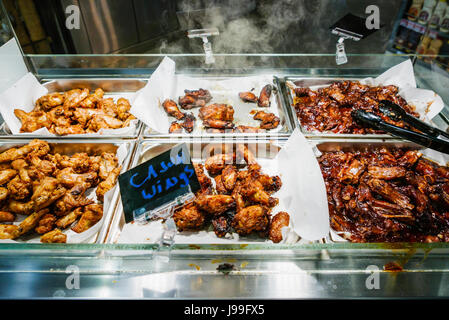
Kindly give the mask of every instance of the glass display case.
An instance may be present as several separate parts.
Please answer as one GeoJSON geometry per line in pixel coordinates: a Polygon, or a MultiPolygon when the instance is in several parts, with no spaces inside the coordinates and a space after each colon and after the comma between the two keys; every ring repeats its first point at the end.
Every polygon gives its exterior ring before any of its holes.
{"type": "MultiPolygon", "coordinates": [[[[152,240],[133,243],[117,240],[125,225],[120,195],[117,187],[106,217],[97,233],[83,243],[0,242],[0,298],[234,298],[337,298],[440,297],[449,295],[444,281],[448,271],[449,244],[442,242],[355,243],[346,241],[333,241],[330,235],[315,241],[300,240],[289,243],[246,241],[228,243],[224,241],[176,243],[166,246],[152,240]]],[[[122,163],[122,172],[132,168],[169,146],[185,142],[194,150],[194,145],[204,145],[218,141],[233,144],[275,145],[281,150],[295,129],[300,127],[289,93],[288,81],[324,81],[328,83],[337,80],[374,78],[402,62],[411,60],[418,88],[431,90],[442,98],[445,107],[432,121],[433,125],[447,132],[449,124],[448,73],[441,61],[449,60],[449,56],[441,52],[436,55],[407,51],[401,52],[392,43],[386,51],[379,53],[346,53],[347,63],[337,65],[335,52],[301,53],[269,53],[213,52],[214,63],[206,63],[206,54],[200,51],[189,53],[22,54],[20,49],[16,51],[20,56],[5,56],[14,64],[23,59],[23,68],[13,69],[23,76],[27,70],[52,93],[79,87],[94,89],[101,86],[108,94],[130,96],[145,87],[150,77],[166,56],[176,63],[176,74],[201,79],[233,79],[236,83],[243,77],[263,75],[273,76],[281,117],[282,130],[268,134],[214,135],[174,135],[153,133],[141,120],[130,134],[120,135],[50,137],[38,134],[28,135],[13,134],[2,118],[0,137],[1,152],[12,146],[21,146],[36,138],[46,140],[55,145],[64,145],[73,152],[90,144],[114,147],[126,146],[126,155],[122,163]]],[[[377,137],[351,136],[316,136],[303,132],[309,143],[316,145],[326,143],[336,146],[361,143],[369,145],[403,145],[404,140],[388,136],[377,137]]],[[[407,1],[398,1],[397,14],[391,21],[393,39],[410,5],[407,1]]],[[[17,74],[11,74],[11,81],[3,89],[7,88],[17,81],[17,74]]],[[[329,32],[330,42],[335,45],[338,39],[329,32]]]]}

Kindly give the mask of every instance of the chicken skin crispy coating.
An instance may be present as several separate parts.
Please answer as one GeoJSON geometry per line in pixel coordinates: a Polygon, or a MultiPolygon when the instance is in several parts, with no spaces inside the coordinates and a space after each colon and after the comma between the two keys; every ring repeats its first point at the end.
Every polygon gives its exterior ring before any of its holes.
{"type": "Polygon", "coordinates": [[[232,229],[232,221],[234,217],[234,213],[231,211],[225,213],[218,216],[214,216],[211,221],[216,236],[221,238],[226,236],[226,234],[231,233],[232,229]]]}
{"type": "Polygon", "coordinates": [[[186,132],[190,133],[193,131],[195,124],[196,119],[194,115],[191,113],[187,113],[185,116],[184,120],[181,124],[181,125],[186,131],[186,132]]]}
{"type": "Polygon", "coordinates": [[[6,169],[0,171],[0,185],[2,185],[9,182],[11,179],[17,175],[17,171],[13,169],[6,169]]]}
{"type": "Polygon", "coordinates": [[[19,227],[18,225],[6,224],[0,224],[0,239],[14,239],[18,237],[19,227]]]}
{"type": "Polygon", "coordinates": [[[253,233],[257,233],[262,234],[266,232],[269,226],[269,216],[267,208],[259,205],[254,205],[245,208],[238,212],[236,214],[233,219],[232,224],[236,232],[240,235],[248,235],[253,233]]]}
{"type": "Polygon", "coordinates": [[[43,243],[66,243],[67,241],[67,235],[63,233],[62,232],[60,229],[57,228],[50,231],[41,236],[40,241],[43,243]]]}
{"type": "Polygon", "coordinates": [[[53,108],[62,104],[64,100],[64,96],[60,93],[51,93],[40,97],[36,102],[36,106],[40,108],[39,109],[44,111],[48,111],[53,108]]]}
{"type": "Polygon", "coordinates": [[[46,154],[51,150],[47,142],[36,139],[28,144],[20,148],[11,148],[0,154],[0,162],[6,162],[15,160],[23,157],[31,152],[38,156],[42,156],[46,154]]]}
{"type": "Polygon", "coordinates": [[[173,218],[179,231],[190,230],[198,230],[202,228],[205,223],[206,219],[206,214],[193,204],[195,203],[191,203],[186,205],[182,208],[174,212],[173,218]]]}
{"type": "Polygon", "coordinates": [[[97,198],[101,201],[103,201],[104,197],[105,194],[111,189],[115,186],[118,176],[120,173],[122,167],[120,166],[111,171],[107,178],[103,181],[98,184],[96,192],[97,198]]]}
{"type": "Polygon", "coordinates": [[[234,166],[230,165],[227,165],[223,170],[221,175],[224,188],[230,192],[234,189],[235,184],[237,180],[237,172],[234,166]]]}
{"type": "Polygon", "coordinates": [[[227,211],[235,207],[235,202],[233,197],[228,195],[203,195],[196,198],[194,202],[197,207],[210,215],[218,215],[227,211]]]}
{"type": "Polygon", "coordinates": [[[7,199],[7,198],[9,194],[9,192],[7,188],[1,187],[0,188],[0,202],[4,201],[3,200],[7,199]]]}
{"type": "Polygon", "coordinates": [[[287,227],[289,225],[290,219],[289,214],[286,212],[279,212],[272,218],[269,229],[269,239],[273,241],[274,243],[278,243],[283,240],[282,239],[282,234],[281,230],[283,227],[287,227]]]}
{"type": "Polygon", "coordinates": [[[40,234],[44,234],[52,230],[53,230],[55,223],[57,219],[54,215],[50,214],[46,214],[39,220],[38,225],[35,229],[36,233],[40,234]]]}

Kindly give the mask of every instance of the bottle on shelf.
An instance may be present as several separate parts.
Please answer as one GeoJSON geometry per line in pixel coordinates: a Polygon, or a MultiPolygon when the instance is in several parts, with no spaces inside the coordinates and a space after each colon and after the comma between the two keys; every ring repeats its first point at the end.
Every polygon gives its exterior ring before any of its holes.
{"type": "Polygon", "coordinates": [[[445,14],[446,8],[447,8],[447,4],[446,0],[440,0],[437,5],[430,19],[429,23],[429,27],[432,28],[436,29],[442,21],[442,19],[445,14]]]}
{"type": "Polygon", "coordinates": [[[426,56],[424,60],[424,61],[429,62],[430,62],[437,57],[441,47],[443,45],[443,41],[439,39],[435,39],[431,41],[429,46],[427,50],[426,51],[426,56]]]}
{"type": "Polygon", "coordinates": [[[407,13],[408,15],[408,19],[412,21],[416,21],[417,18],[423,5],[424,0],[413,0],[413,1],[407,13]]]}
{"type": "Polygon", "coordinates": [[[436,5],[436,0],[425,0],[424,3],[423,7],[419,14],[418,19],[418,23],[425,25],[428,23],[436,5]]]}
{"type": "Polygon", "coordinates": [[[421,41],[418,46],[416,52],[418,54],[418,58],[421,58],[420,54],[421,55],[425,55],[429,47],[431,40],[432,39],[428,36],[423,36],[421,39],[421,41]]]}
{"type": "Polygon", "coordinates": [[[440,31],[446,33],[448,33],[449,31],[449,5],[446,9],[445,14],[442,19],[441,23],[440,24],[440,31]]]}

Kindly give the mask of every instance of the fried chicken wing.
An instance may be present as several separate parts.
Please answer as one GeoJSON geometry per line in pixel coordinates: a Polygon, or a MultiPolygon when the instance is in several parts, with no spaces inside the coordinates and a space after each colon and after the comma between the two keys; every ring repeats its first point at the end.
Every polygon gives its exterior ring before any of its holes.
{"type": "Polygon", "coordinates": [[[201,211],[198,207],[193,204],[195,203],[190,203],[175,211],[173,217],[178,230],[180,231],[189,230],[198,230],[202,228],[206,220],[206,216],[204,212],[201,211]]]}
{"type": "Polygon", "coordinates": [[[18,237],[19,230],[19,226],[18,225],[6,224],[0,224],[0,239],[14,239],[18,237]]]}
{"type": "Polygon", "coordinates": [[[39,221],[43,216],[49,212],[49,210],[47,209],[43,209],[39,211],[36,211],[31,214],[21,222],[18,226],[18,230],[16,235],[17,237],[24,234],[28,233],[30,231],[35,228],[39,221]]]}
{"type": "Polygon", "coordinates": [[[26,112],[20,109],[14,109],[14,113],[16,117],[20,120],[22,124],[20,132],[32,132],[44,127],[50,129],[51,123],[47,115],[44,111],[36,111],[26,112]]]}
{"type": "Polygon", "coordinates": [[[235,201],[233,197],[228,195],[203,195],[196,198],[194,202],[197,207],[210,215],[218,215],[226,211],[235,207],[235,201]]]}
{"type": "Polygon", "coordinates": [[[270,97],[271,99],[272,87],[270,84],[268,84],[264,86],[261,91],[257,102],[259,107],[270,107],[271,104],[270,97]]]}
{"type": "Polygon", "coordinates": [[[15,215],[9,212],[4,211],[0,211],[0,222],[13,222],[15,219],[15,215]]]}
{"type": "Polygon", "coordinates": [[[263,234],[268,230],[269,224],[269,216],[268,211],[265,207],[258,205],[254,205],[245,208],[236,213],[233,219],[232,224],[236,232],[240,235],[248,235],[255,232],[263,234]]]}
{"type": "Polygon", "coordinates": [[[253,119],[257,120],[261,120],[260,128],[265,129],[273,129],[279,126],[280,121],[279,117],[275,116],[275,114],[262,111],[258,111],[253,117],[253,119]]]}
{"type": "Polygon", "coordinates": [[[47,207],[65,194],[66,190],[64,187],[60,186],[57,179],[52,177],[45,177],[40,183],[33,191],[33,196],[32,194],[31,199],[34,203],[34,210],[39,210],[43,208],[47,207]]]}
{"type": "Polygon", "coordinates": [[[230,192],[234,189],[236,181],[237,181],[237,172],[234,166],[231,165],[227,165],[223,170],[221,175],[224,188],[230,192]]]}
{"type": "Polygon", "coordinates": [[[4,201],[8,197],[9,193],[8,189],[3,187],[0,187],[0,202],[4,201]]]}
{"type": "Polygon", "coordinates": [[[11,198],[17,200],[23,200],[27,198],[31,193],[31,188],[32,186],[30,182],[26,182],[21,179],[19,175],[16,175],[12,180],[8,182],[7,187],[8,193],[11,198]]]}
{"type": "Polygon", "coordinates": [[[43,243],[66,243],[67,241],[67,235],[63,233],[62,232],[61,230],[56,228],[56,229],[53,230],[41,236],[40,241],[43,243]]]}
{"type": "Polygon", "coordinates": [[[86,89],[76,89],[70,90],[64,93],[64,100],[63,104],[64,108],[68,109],[70,108],[74,108],[78,107],[81,102],[89,95],[89,89],[85,88],[86,89]]]}
{"type": "Polygon", "coordinates": [[[162,105],[164,109],[170,116],[174,117],[178,120],[180,120],[184,118],[185,116],[185,114],[180,111],[175,101],[168,99],[162,103],[162,105]]]}
{"type": "Polygon", "coordinates": [[[0,171],[0,185],[4,185],[4,184],[9,182],[12,178],[16,176],[18,172],[16,170],[12,169],[6,169],[0,171]]]}
{"type": "Polygon", "coordinates": [[[62,136],[64,135],[77,134],[83,134],[86,132],[82,125],[78,124],[76,125],[71,125],[67,127],[63,126],[61,127],[59,126],[54,128],[55,133],[62,136]]]}
{"type": "Polygon", "coordinates": [[[23,159],[18,159],[11,162],[11,167],[16,170],[17,170],[20,178],[23,182],[31,182],[31,180],[28,173],[28,166],[29,168],[28,162],[23,159]]]}
{"type": "Polygon", "coordinates": [[[64,100],[64,98],[63,94],[57,92],[55,93],[51,93],[43,96],[39,98],[36,102],[36,107],[40,110],[47,111],[62,104],[64,100]]]}
{"type": "Polygon", "coordinates": [[[39,221],[37,226],[35,229],[36,233],[40,234],[44,234],[54,229],[54,226],[57,219],[54,215],[50,214],[46,214],[42,216],[42,217],[39,221]]]}
{"type": "Polygon", "coordinates": [[[92,204],[84,207],[84,212],[81,217],[77,224],[75,226],[71,228],[74,232],[79,233],[83,232],[87,230],[93,226],[99,221],[100,221],[103,215],[103,205],[99,204],[92,204]]]}
{"type": "Polygon", "coordinates": [[[198,180],[200,184],[202,190],[204,190],[209,189],[212,185],[211,179],[205,174],[204,170],[204,166],[200,163],[193,163],[193,166],[198,180]]]}
{"type": "Polygon", "coordinates": [[[100,202],[104,200],[104,195],[111,189],[115,186],[118,176],[120,173],[122,167],[120,166],[112,170],[106,179],[98,184],[96,192],[97,198],[100,202]]]}
{"type": "Polygon", "coordinates": [[[55,202],[54,206],[55,208],[54,212],[58,217],[63,216],[73,209],[73,208],[85,206],[93,203],[93,200],[89,199],[85,197],[85,192],[88,188],[89,184],[85,183],[80,183],[82,184],[77,184],[72,187],[67,193],[55,202]]]}
{"type": "Polygon", "coordinates": [[[240,99],[244,102],[249,102],[256,103],[258,100],[258,98],[254,93],[250,92],[240,92],[239,95],[240,99]]]}
{"type": "Polygon", "coordinates": [[[281,230],[283,227],[287,227],[289,224],[290,218],[288,213],[286,212],[279,212],[272,218],[269,229],[269,239],[273,241],[275,243],[282,241],[282,234],[281,230]]]}
{"type": "Polygon", "coordinates": [[[211,221],[216,236],[221,238],[226,236],[227,233],[231,233],[232,227],[232,222],[234,217],[234,213],[231,211],[229,211],[225,213],[217,216],[214,216],[211,221]]]}
{"type": "Polygon", "coordinates": [[[233,154],[217,154],[206,159],[205,166],[206,169],[210,174],[215,175],[220,174],[227,164],[233,164],[235,161],[235,155],[233,154]]]}
{"type": "Polygon", "coordinates": [[[73,210],[69,213],[58,219],[55,223],[55,225],[59,228],[64,229],[71,225],[79,217],[83,214],[83,207],[77,207],[77,208],[73,210]]]}
{"type": "Polygon", "coordinates": [[[35,201],[31,200],[27,202],[22,202],[14,200],[10,200],[7,206],[8,210],[14,213],[19,214],[26,215],[30,214],[33,210],[34,206],[34,202],[35,201]]]}

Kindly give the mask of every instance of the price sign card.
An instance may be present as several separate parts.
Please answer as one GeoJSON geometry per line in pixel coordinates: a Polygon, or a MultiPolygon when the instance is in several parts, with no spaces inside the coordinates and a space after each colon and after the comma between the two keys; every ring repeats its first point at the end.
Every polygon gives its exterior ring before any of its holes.
{"type": "Polygon", "coordinates": [[[143,209],[146,211],[153,210],[174,201],[179,197],[191,192],[195,193],[201,188],[193,166],[191,162],[190,153],[185,143],[178,145],[167,151],[139,165],[120,175],[118,179],[126,223],[130,222],[134,220],[133,211],[143,209]]]}

